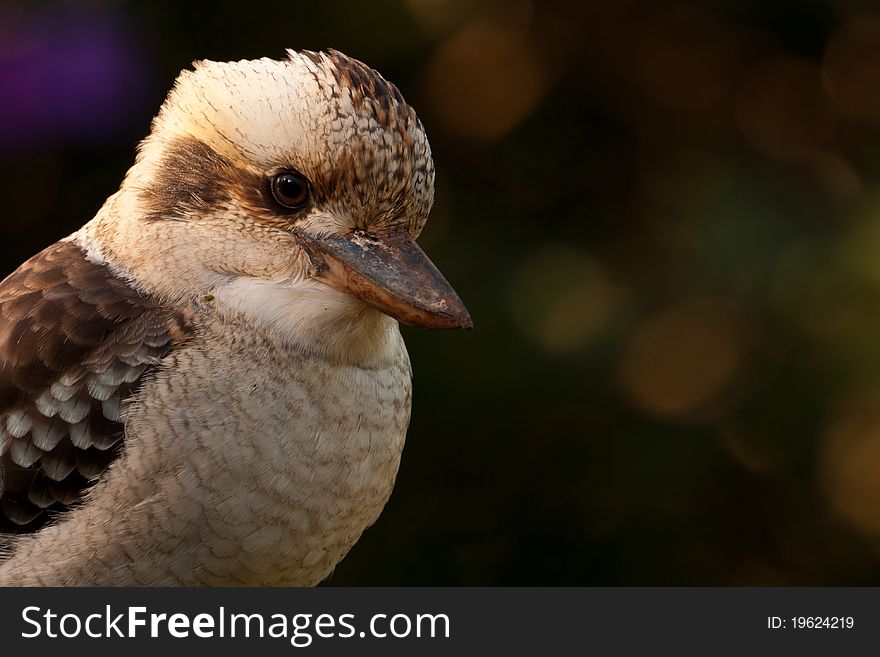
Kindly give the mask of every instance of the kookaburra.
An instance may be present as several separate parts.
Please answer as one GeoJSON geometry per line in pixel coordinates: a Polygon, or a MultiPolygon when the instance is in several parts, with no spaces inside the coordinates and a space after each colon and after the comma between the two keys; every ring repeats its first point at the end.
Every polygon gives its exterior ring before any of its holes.
{"type": "Polygon", "coordinates": [[[288,52],[287,59],[199,63],[179,76],[121,186],[87,225],[23,263],[0,286],[0,585],[314,585],[326,577],[383,509],[393,486],[410,417],[412,371],[397,322],[430,328],[471,327],[471,320],[459,297],[414,242],[425,224],[433,199],[434,167],[423,127],[396,87],[367,66],[339,52],[288,52]]]}

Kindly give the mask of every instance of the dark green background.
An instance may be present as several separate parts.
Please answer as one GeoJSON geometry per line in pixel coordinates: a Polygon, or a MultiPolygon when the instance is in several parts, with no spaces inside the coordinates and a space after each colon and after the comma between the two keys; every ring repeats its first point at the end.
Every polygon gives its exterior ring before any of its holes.
{"type": "MultiPolygon", "coordinates": [[[[285,48],[337,48],[370,64],[398,85],[425,123],[437,163],[437,200],[421,242],[470,307],[476,327],[471,333],[405,332],[416,376],[413,418],[396,489],[386,511],[337,569],[329,584],[669,584],[880,584],[880,20],[873,3],[852,1],[554,2],[435,0],[364,2],[120,2],[6,3],[0,25],[20,32],[48,20],[109,26],[134,56],[113,100],[114,118],[97,131],[41,124],[21,138],[8,124],[0,156],[2,271],[9,272],[28,256],[86,222],[118,185],[176,73],[194,59],[281,58],[285,48]]],[[[3,71],[39,55],[40,44],[0,52],[3,71]]]]}

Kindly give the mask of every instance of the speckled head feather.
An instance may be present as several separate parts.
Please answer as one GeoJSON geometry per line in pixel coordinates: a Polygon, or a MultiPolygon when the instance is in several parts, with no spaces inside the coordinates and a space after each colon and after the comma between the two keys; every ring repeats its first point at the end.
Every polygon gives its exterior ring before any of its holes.
{"type": "MultiPolygon", "coordinates": [[[[225,63],[208,61],[196,62],[193,71],[183,71],[154,122],[151,136],[143,143],[138,163],[151,163],[158,193],[148,187],[146,192],[167,199],[162,171],[180,171],[180,167],[166,161],[171,153],[194,140],[211,153],[211,164],[226,180],[237,181],[245,197],[236,199],[251,210],[259,209],[259,199],[247,198],[247,192],[272,173],[292,168],[304,174],[311,183],[315,200],[313,223],[316,231],[327,232],[327,218],[344,228],[372,228],[405,225],[414,236],[421,232],[433,201],[434,171],[428,139],[418,118],[396,87],[368,66],[339,52],[288,51],[287,60],[266,59],[225,63]]],[[[201,190],[183,190],[180,195],[198,203],[201,190]]],[[[216,210],[216,197],[203,204],[216,210]]]]}

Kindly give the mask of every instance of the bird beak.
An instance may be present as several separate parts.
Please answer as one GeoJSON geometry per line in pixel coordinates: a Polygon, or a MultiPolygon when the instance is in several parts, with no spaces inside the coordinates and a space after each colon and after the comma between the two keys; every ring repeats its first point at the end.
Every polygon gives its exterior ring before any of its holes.
{"type": "Polygon", "coordinates": [[[442,329],[462,328],[470,329],[473,325],[468,311],[454,290],[406,230],[401,228],[380,235],[358,230],[346,235],[321,237],[299,234],[304,240],[312,262],[314,277],[371,305],[403,323],[423,328],[442,329]]]}

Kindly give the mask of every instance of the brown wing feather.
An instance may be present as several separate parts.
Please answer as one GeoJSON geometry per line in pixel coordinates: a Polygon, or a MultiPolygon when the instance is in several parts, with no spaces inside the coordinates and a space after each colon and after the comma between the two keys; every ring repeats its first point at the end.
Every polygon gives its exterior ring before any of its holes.
{"type": "Polygon", "coordinates": [[[182,314],[133,289],[106,266],[89,261],[73,241],[55,243],[23,264],[0,284],[0,533],[36,531],[52,516],[78,501],[88,487],[120,453],[123,433],[120,410],[147,371],[187,334],[182,314]]]}

